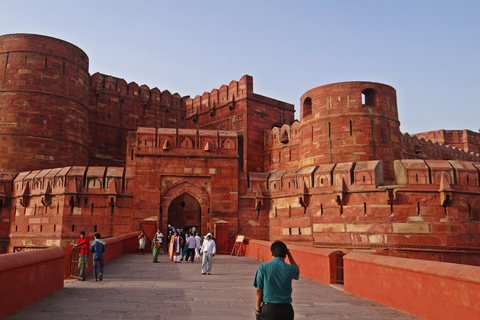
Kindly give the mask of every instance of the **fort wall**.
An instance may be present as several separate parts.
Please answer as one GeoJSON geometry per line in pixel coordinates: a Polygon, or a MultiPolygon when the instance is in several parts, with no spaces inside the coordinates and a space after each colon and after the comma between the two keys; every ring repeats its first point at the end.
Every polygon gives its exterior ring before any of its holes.
{"type": "Polygon", "coordinates": [[[178,93],[172,94],[167,90],[162,91],[157,88],[150,89],[147,85],[140,86],[133,82],[127,84],[125,80],[102,74],[96,73],[90,77],[89,96],[89,165],[102,166],[116,165],[125,166],[127,131],[135,131],[139,127],[163,127],[170,128],[185,127],[185,100],[178,93]]]}
{"type": "Polygon", "coordinates": [[[98,231],[106,237],[110,237],[130,232],[130,226],[132,199],[132,195],[124,192],[125,181],[124,174],[124,168],[112,167],[66,167],[60,168],[21,172],[16,175],[12,180],[2,180],[2,187],[10,188],[7,197],[11,206],[3,208],[2,213],[9,221],[10,246],[9,253],[16,247],[32,246],[36,247],[51,246],[59,246],[63,247],[74,242],[78,237],[79,231],[84,230],[89,236],[98,231]]]}
{"type": "Polygon", "coordinates": [[[214,89],[210,92],[206,92],[201,96],[186,100],[187,124],[188,128],[235,131],[238,135],[239,145],[239,168],[244,172],[260,172],[264,170],[264,132],[258,128],[269,128],[294,121],[294,106],[290,104],[259,95],[253,92],[253,80],[251,76],[245,75],[238,81],[233,81],[228,85],[223,85],[218,89],[214,89]]]}
{"type": "Polygon", "coordinates": [[[242,198],[250,197],[255,204],[261,199],[260,217],[268,217],[269,239],[311,243],[318,246],[335,248],[380,249],[389,255],[409,257],[420,256],[422,250],[432,250],[423,258],[470,264],[480,263],[474,254],[480,243],[479,214],[480,210],[478,184],[480,163],[463,161],[423,160],[399,160],[395,162],[396,185],[385,185],[381,161],[351,162],[298,168],[274,172],[267,175],[250,178],[250,184],[242,198]],[[461,257],[447,251],[464,248],[471,253],[461,257]],[[446,251],[433,253],[441,248],[446,251]]]}
{"type": "Polygon", "coordinates": [[[477,154],[480,153],[480,135],[476,132],[465,130],[439,130],[427,132],[418,133],[414,134],[419,138],[424,138],[425,140],[429,140],[460,149],[477,154]]]}

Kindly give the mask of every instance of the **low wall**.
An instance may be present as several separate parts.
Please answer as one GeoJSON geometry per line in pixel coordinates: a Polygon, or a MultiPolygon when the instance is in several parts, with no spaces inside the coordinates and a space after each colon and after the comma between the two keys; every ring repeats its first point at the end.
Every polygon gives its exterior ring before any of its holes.
{"type": "Polygon", "coordinates": [[[17,253],[4,254],[0,255],[0,319],[1,319],[63,288],[64,282],[63,272],[65,261],[65,252],[56,246],[51,248],[17,253]]]}
{"type": "Polygon", "coordinates": [[[390,307],[401,310],[425,319],[439,320],[448,319],[480,319],[480,267],[448,263],[371,255],[356,253],[352,253],[344,256],[344,267],[345,291],[390,307]]]}
{"type": "MultiPolygon", "coordinates": [[[[309,247],[298,245],[286,244],[292,254],[300,270],[301,275],[327,284],[331,284],[335,283],[334,275],[335,269],[333,258],[335,254],[339,250],[326,249],[309,247]]],[[[272,260],[272,255],[270,249],[271,242],[258,240],[246,240],[244,245],[245,251],[245,255],[256,259],[263,262],[270,261],[272,260]]]]}
{"type": "MultiPolygon", "coordinates": [[[[139,232],[131,233],[111,238],[100,239],[105,242],[106,249],[104,253],[104,263],[107,263],[124,254],[131,253],[136,253],[138,245],[138,240],[139,232]]],[[[65,254],[66,252],[64,275],[65,279],[71,278],[70,273],[72,254],[73,245],[70,245],[64,248],[65,254]]],[[[93,254],[89,254],[88,267],[86,270],[86,274],[93,273],[93,254]]],[[[90,245],[94,240],[95,239],[90,239],[90,245]]],[[[73,250],[80,250],[77,248],[73,250]]]]}

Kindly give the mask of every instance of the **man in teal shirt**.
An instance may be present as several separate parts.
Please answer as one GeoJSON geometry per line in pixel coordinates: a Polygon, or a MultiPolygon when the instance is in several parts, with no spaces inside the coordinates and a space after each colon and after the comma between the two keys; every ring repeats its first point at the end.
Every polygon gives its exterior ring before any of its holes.
{"type": "Polygon", "coordinates": [[[294,314],[291,295],[292,293],[292,279],[299,280],[299,269],[287,247],[282,241],[275,241],[271,246],[271,251],[274,258],[272,261],[263,263],[258,267],[253,284],[256,288],[255,297],[255,312],[257,320],[271,319],[280,320],[294,320],[294,314]],[[290,264],[285,263],[286,256],[288,256],[290,264]]]}

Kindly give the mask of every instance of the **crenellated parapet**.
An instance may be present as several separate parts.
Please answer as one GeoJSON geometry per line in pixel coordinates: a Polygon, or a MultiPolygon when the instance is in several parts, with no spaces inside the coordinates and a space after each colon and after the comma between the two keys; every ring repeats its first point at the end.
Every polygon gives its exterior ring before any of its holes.
{"type": "MultiPolygon", "coordinates": [[[[218,89],[214,89],[209,92],[205,92],[200,96],[199,94],[193,98],[187,98],[185,102],[186,106],[187,118],[198,117],[199,115],[208,113],[212,117],[214,117],[216,112],[220,109],[226,108],[230,111],[234,111],[237,102],[244,99],[249,95],[253,95],[253,79],[251,76],[245,75],[238,81],[231,81],[229,85],[223,85],[218,89]]],[[[192,119],[192,121],[196,121],[196,119],[192,119]]]]}
{"type": "Polygon", "coordinates": [[[402,149],[404,158],[417,159],[441,159],[446,160],[453,159],[467,161],[480,161],[480,154],[474,152],[461,149],[454,146],[448,145],[427,139],[406,133],[402,137],[402,149]]]}
{"type": "Polygon", "coordinates": [[[168,90],[162,91],[157,88],[150,89],[147,85],[142,85],[140,86],[134,82],[127,83],[124,79],[114,77],[103,74],[97,72],[90,77],[90,88],[98,97],[103,94],[112,97],[116,96],[123,103],[119,106],[126,108],[133,108],[133,110],[142,111],[144,109],[136,109],[136,105],[140,104],[141,108],[146,104],[149,109],[149,104],[156,105],[163,108],[171,108],[181,110],[183,106],[183,98],[177,93],[172,95],[168,90]],[[126,99],[136,100],[134,102],[143,102],[144,104],[137,103],[125,104],[126,99]]]}
{"type": "Polygon", "coordinates": [[[89,145],[89,164],[105,166],[113,162],[121,165],[125,164],[126,136],[128,131],[134,131],[139,127],[162,127],[173,128],[185,126],[185,106],[184,99],[178,93],[172,94],[167,90],[162,91],[157,88],[150,89],[147,85],[139,85],[134,82],[128,83],[123,79],[117,78],[98,73],[91,75],[90,92],[90,134],[95,137],[89,145]],[[118,137],[116,142],[112,143],[111,137],[118,137]]]}
{"type": "Polygon", "coordinates": [[[382,161],[352,162],[303,167],[273,172],[259,180],[257,175],[254,184],[250,183],[249,197],[262,200],[262,209],[269,217],[270,237],[299,241],[314,241],[321,245],[386,246],[403,246],[411,244],[437,246],[477,246],[480,241],[475,230],[469,228],[477,225],[480,220],[480,162],[452,160],[433,160],[406,159],[395,161],[395,184],[385,185],[382,161]]]}
{"type": "Polygon", "coordinates": [[[413,135],[419,138],[423,138],[428,141],[428,140],[453,147],[467,151],[476,153],[480,153],[480,134],[466,129],[460,130],[446,130],[442,129],[428,132],[417,133],[413,135]]]}

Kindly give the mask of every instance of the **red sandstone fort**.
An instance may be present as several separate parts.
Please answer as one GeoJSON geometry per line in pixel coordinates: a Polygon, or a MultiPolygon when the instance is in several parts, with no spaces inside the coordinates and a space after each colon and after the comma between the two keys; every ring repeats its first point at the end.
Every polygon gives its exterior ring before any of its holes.
{"type": "Polygon", "coordinates": [[[79,47],[58,39],[30,34],[0,35],[0,209],[0,252],[10,252],[23,247],[64,246],[73,242],[84,229],[89,236],[98,231],[106,238],[149,227],[151,231],[158,226],[166,234],[168,223],[178,227],[196,226],[202,234],[215,231],[218,241],[227,243],[236,234],[263,240],[279,239],[311,246],[337,248],[387,255],[480,265],[480,184],[480,134],[467,130],[441,130],[411,135],[400,132],[395,89],[388,85],[371,82],[345,82],[326,85],[308,90],[300,99],[300,121],[294,119],[294,105],[254,93],[252,76],[247,76],[192,98],[98,73],[89,74],[89,57],[79,47]]]}

